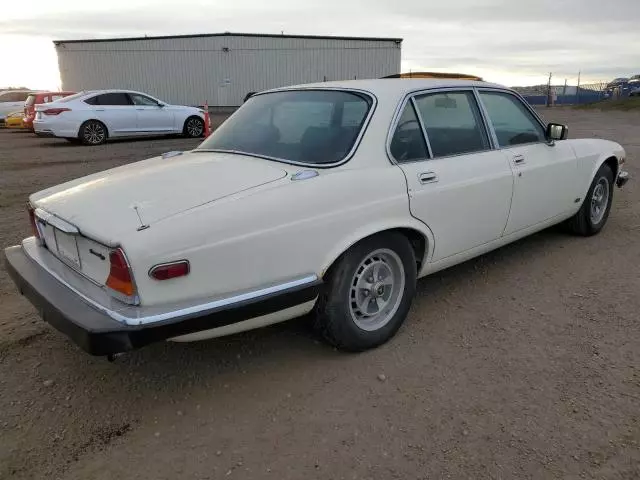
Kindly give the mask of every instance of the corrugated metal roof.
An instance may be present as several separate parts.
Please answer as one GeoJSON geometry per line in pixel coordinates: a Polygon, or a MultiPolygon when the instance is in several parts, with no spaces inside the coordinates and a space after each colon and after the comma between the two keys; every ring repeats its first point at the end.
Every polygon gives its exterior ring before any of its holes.
{"type": "Polygon", "coordinates": [[[130,37],[113,38],[93,39],[55,40],[53,41],[55,45],[66,43],[85,43],[108,42],[131,41],[171,39],[197,38],[218,37],[230,36],[235,37],[254,37],[277,38],[313,39],[346,40],[379,41],[389,42],[390,41],[400,43],[404,40],[401,38],[370,37],[331,36],[302,35],[276,34],[240,33],[225,32],[221,33],[158,36],[130,37]]]}

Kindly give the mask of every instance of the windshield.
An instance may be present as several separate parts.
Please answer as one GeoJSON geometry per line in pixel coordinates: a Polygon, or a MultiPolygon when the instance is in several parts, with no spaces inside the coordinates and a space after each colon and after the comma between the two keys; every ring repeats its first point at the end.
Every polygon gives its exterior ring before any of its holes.
{"type": "Polygon", "coordinates": [[[344,159],[351,150],[362,128],[371,106],[371,99],[363,95],[342,91],[316,90],[300,90],[269,93],[252,97],[204,142],[196,150],[224,150],[252,154],[292,162],[317,165],[335,163],[344,159]]]}

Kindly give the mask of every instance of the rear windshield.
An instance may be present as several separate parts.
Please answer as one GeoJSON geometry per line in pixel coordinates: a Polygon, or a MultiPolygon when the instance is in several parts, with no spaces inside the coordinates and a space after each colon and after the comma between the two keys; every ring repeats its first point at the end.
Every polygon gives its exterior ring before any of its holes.
{"type": "Polygon", "coordinates": [[[34,95],[29,95],[25,103],[25,106],[30,106],[34,105],[36,98],[36,96],[34,95]]]}
{"type": "Polygon", "coordinates": [[[56,100],[56,103],[65,103],[87,95],[87,92],[80,92],[75,94],[67,96],[58,100],[56,100]]]}
{"type": "Polygon", "coordinates": [[[204,142],[199,146],[197,150],[217,150],[245,153],[291,162],[317,165],[335,163],[344,159],[351,150],[364,124],[371,106],[371,99],[364,95],[342,91],[316,90],[301,90],[271,93],[253,96],[204,142]]]}

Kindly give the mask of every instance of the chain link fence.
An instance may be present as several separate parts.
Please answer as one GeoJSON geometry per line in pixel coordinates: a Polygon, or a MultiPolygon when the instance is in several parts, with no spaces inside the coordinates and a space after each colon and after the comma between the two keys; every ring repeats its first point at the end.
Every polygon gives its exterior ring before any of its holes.
{"type": "Polygon", "coordinates": [[[574,105],[592,103],[600,101],[620,99],[628,97],[634,87],[628,83],[597,82],[577,85],[541,85],[529,87],[514,87],[531,105],[574,105]]]}

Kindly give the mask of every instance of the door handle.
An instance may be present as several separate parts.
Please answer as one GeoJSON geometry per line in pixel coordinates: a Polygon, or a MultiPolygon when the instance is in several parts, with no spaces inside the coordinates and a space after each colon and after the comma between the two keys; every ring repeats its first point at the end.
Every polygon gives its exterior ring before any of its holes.
{"type": "Polygon", "coordinates": [[[435,172],[423,172],[418,175],[418,178],[421,184],[434,183],[438,181],[438,178],[435,172]]]}
{"type": "Polygon", "coordinates": [[[137,111],[144,111],[144,108],[136,108],[137,111]]]}
{"type": "Polygon", "coordinates": [[[515,155],[513,158],[513,160],[514,164],[519,165],[521,165],[525,163],[525,159],[523,155],[515,155]]]}

